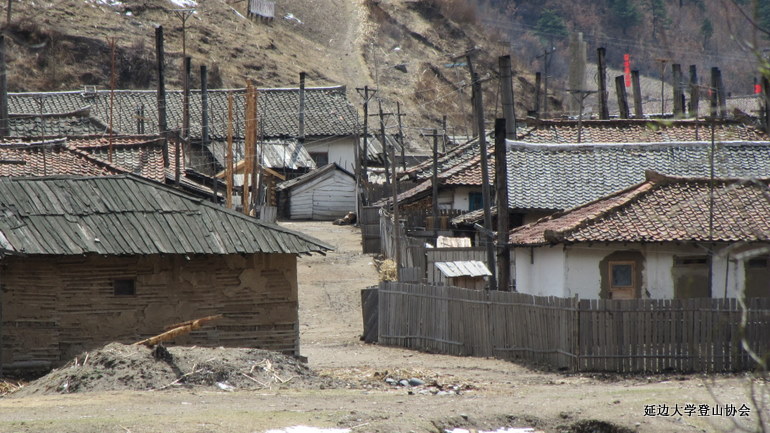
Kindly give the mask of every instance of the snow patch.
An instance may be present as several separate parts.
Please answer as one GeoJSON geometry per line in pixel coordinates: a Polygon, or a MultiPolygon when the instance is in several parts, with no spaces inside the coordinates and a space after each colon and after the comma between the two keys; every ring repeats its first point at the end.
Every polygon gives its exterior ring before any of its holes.
{"type": "Polygon", "coordinates": [[[170,0],[172,4],[173,3],[181,8],[189,9],[192,8],[196,8],[199,4],[194,0],[170,0]]]}
{"type": "MultiPolygon", "coordinates": [[[[494,431],[484,431],[478,430],[478,433],[535,433],[535,430],[532,428],[501,428],[494,431]]],[[[446,433],[470,433],[470,431],[465,429],[459,428],[451,430],[445,430],[446,433]]]]}
{"type": "Polygon", "coordinates": [[[265,433],[350,433],[350,429],[323,428],[310,427],[305,426],[295,426],[282,429],[269,430],[265,433]]]}

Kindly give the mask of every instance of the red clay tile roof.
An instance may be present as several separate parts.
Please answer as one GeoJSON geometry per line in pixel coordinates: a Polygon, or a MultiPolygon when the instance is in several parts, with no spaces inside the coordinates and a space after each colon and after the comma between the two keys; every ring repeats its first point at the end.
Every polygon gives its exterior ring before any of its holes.
{"type": "Polygon", "coordinates": [[[770,191],[767,180],[760,181],[744,179],[715,179],[713,191],[713,221],[710,210],[711,184],[709,179],[667,177],[648,171],[648,180],[629,188],[567,211],[557,213],[533,223],[511,230],[509,240],[515,246],[531,246],[564,243],[591,242],[692,242],[703,241],[726,242],[745,241],[770,241],[770,191]]]}

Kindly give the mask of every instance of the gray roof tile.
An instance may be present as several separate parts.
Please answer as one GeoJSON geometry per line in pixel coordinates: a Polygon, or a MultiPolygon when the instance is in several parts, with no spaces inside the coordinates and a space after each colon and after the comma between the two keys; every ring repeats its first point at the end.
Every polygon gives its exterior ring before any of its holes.
{"type": "Polygon", "coordinates": [[[298,254],[329,251],[332,247],[310,236],[251,218],[132,175],[101,177],[0,177],[0,237],[4,252],[43,255],[105,254],[110,255],[279,253],[298,254]]]}

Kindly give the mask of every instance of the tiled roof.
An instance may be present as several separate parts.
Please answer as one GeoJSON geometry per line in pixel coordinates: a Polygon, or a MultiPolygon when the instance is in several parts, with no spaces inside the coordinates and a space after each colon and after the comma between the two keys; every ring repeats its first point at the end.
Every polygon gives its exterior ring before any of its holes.
{"type": "Polygon", "coordinates": [[[64,139],[44,142],[15,144],[11,145],[0,145],[0,176],[43,176],[62,175],[101,176],[127,173],[120,168],[103,163],[91,157],[86,153],[67,146],[64,139]]]}
{"type": "Polygon", "coordinates": [[[770,241],[770,198],[767,180],[762,181],[743,179],[716,179],[712,184],[708,178],[672,178],[649,172],[646,181],[621,191],[567,211],[555,214],[528,225],[513,229],[510,233],[509,242],[517,246],[530,246],[563,243],[590,242],[740,242],[770,241]]]}
{"type": "MultiPolygon", "coordinates": [[[[727,97],[725,103],[729,116],[732,116],[736,111],[747,115],[756,116],[760,116],[763,104],[761,95],[744,95],[727,97]]],[[[661,111],[661,99],[643,101],[643,110],[644,115],[659,115],[661,111]]],[[[705,117],[711,115],[710,103],[708,94],[701,91],[698,109],[698,117],[705,117]]],[[[666,92],[665,97],[664,109],[667,116],[673,113],[673,100],[671,92],[666,92]]],[[[685,89],[685,96],[689,104],[690,98],[689,89],[685,89]]],[[[631,110],[633,113],[633,106],[631,110]]]]}
{"type": "Polygon", "coordinates": [[[0,250],[10,254],[19,253],[30,255],[70,255],[93,254],[116,255],[170,254],[225,254],[282,253],[297,254],[329,251],[332,247],[314,238],[273,224],[265,223],[132,175],[99,177],[0,177],[0,250]]]}
{"type": "MultiPolygon", "coordinates": [[[[113,152],[111,164],[129,172],[145,178],[165,183],[168,173],[174,173],[175,161],[175,146],[169,145],[169,167],[164,167],[163,152],[163,139],[154,137],[113,137],[113,152]]],[[[104,162],[109,162],[109,137],[93,137],[83,138],[79,137],[68,139],[68,145],[74,148],[79,149],[104,162]]]]}
{"type": "MultiPolygon", "coordinates": [[[[551,146],[509,141],[507,154],[509,205],[511,209],[539,210],[558,210],[567,209],[596,199],[644,180],[644,170],[656,170],[667,175],[704,177],[710,175],[710,142],[676,143],[614,144],[598,144],[551,146]]],[[[715,175],[721,177],[770,177],[770,142],[724,142],[716,144],[714,159],[715,175]]]]}
{"type": "Polygon", "coordinates": [[[78,135],[89,135],[104,134],[109,132],[107,127],[96,119],[90,116],[87,109],[80,112],[40,116],[30,115],[15,115],[9,116],[9,136],[14,137],[62,137],[78,135]]]}
{"type": "MultiPolygon", "coordinates": [[[[442,173],[457,165],[473,158],[481,153],[478,139],[474,139],[451,149],[445,154],[438,157],[437,162],[438,172],[442,173]]],[[[433,163],[431,157],[421,163],[408,168],[403,174],[413,180],[423,180],[432,178],[432,171],[433,163]]]]}
{"type": "MultiPolygon", "coordinates": [[[[676,121],[624,120],[614,119],[612,120],[583,120],[581,128],[577,120],[528,120],[526,125],[517,129],[518,141],[530,143],[554,144],[599,143],[652,143],[706,141],[711,139],[711,129],[707,123],[695,121],[676,121]],[[581,141],[577,141],[580,132],[581,141]]],[[[769,136],[757,128],[734,122],[721,122],[715,126],[715,141],[767,141],[769,136]]]]}
{"type": "MultiPolygon", "coordinates": [[[[466,158],[459,158],[459,162],[447,168],[443,171],[438,171],[438,180],[439,186],[458,186],[463,185],[482,186],[481,175],[480,152],[476,152],[475,156],[471,155],[466,158]]],[[[398,194],[397,198],[399,203],[407,203],[415,201],[431,193],[432,189],[432,178],[430,177],[408,190],[398,194]]],[[[494,177],[494,145],[488,145],[488,149],[490,173],[490,180],[494,177]]],[[[379,206],[386,205],[390,205],[392,201],[392,197],[387,197],[374,204],[379,206]]]]}
{"type": "MultiPolygon", "coordinates": [[[[358,119],[356,111],[346,98],[344,86],[306,88],[305,133],[307,137],[350,135],[358,132],[358,119]]],[[[110,90],[101,90],[93,92],[9,93],[9,112],[14,114],[69,113],[88,107],[93,117],[105,125],[110,125],[110,90]]],[[[281,89],[259,89],[258,94],[259,113],[263,136],[268,138],[295,137],[298,133],[299,92],[297,88],[281,89]]],[[[113,130],[120,134],[137,134],[140,119],[144,120],[144,133],[159,134],[156,91],[119,90],[114,92],[113,117],[113,130]]],[[[227,139],[228,94],[233,94],[234,138],[244,138],[245,89],[240,89],[226,90],[209,90],[209,134],[212,139],[227,139]]],[[[178,90],[166,93],[167,121],[169,129],[181,128],[183,94],[178,90]]],[[[190,137],[200,139],[201,99],[199,90],[192,90],[190,97],[190,137]]]]}

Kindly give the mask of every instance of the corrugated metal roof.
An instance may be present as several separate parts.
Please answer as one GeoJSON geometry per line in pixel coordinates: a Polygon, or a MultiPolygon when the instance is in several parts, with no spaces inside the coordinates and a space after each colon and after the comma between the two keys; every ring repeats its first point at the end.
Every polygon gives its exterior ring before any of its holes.
{"type": "Polygon", "coordinates": [[[491,276],[491,273],[483,262],[479,261],[455,261],[451,262],[436,262],[435,265],[445,277],[449,278],[465,276],[473,277],[486,276],[491,276]]]}
{"type": "MultiPolygon", "coordinates": [[[[307,151],[306,147],[300,144],[297,140],[287,139],[275,139],[258,142],[258,146],[262,149],[262,160],[264,166],[277,170],[285,169],[290,170],[312,169],[316,168],[315,162],[307,151]]],[[[212,141],[209,146],[214,157],[222,168],[226,166],[226,156],[227,142],[219,140],[217,141],[212,141]]],[[[242,161],[244,157],[244,140],[236,140],[233,144],[233,157],[234,161],[242,161]]]]}
{"type": "Polygon", "coordinates": [[[101,177],[0,178],[0,245],[6,253],[21,253],[29,255],[69,255],[92,254],[115,255],[172,254],[221,254],[282,253],[298,254],[333,250],[331,246],[307,235],[272,224],[263,222],[176,191],[168,187],[130,175],[101,177]]]}
{"type": "Polygon", "coordinates": [[[285,190],[308,182],[335,170],[338,170],[354,179],[356,179],[354,175],[335,163],[331,163],[296,178],[279,183],[276,188],[278,190],[285,190]]]}

